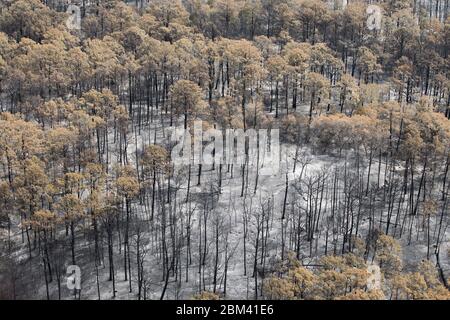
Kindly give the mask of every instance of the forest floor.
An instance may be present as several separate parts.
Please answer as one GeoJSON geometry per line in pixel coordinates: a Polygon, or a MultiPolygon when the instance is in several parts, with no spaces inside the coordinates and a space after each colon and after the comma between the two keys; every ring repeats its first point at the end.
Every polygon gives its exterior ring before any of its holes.
{"type": "MultiPolygon", "coordinates": [[[[229,255],[226,299],[254,299],[255,279],[253,275],[254,248],[253,241],[256,229],[254,219],[251,215],[270,199],[273,212],[270,222],[270,232],[267,238],[265,258],[267,267],[273,267],[281,256],[283,239],[281,230],[283,205],[286,188],[286,172],[290,184],[286,209],[290,211],[290,204],[298,200],[295,188],[302,171],[301,163],[297,163],[295,173],[293,169],[295,154],[295,146],[282,143],[280,169],[277,175],[259,177],[257,189],[254,193],[256,174],[254,170],[248,174],[245,196],[241,198],[242,180],[239,170],[234,169],[233,178],[225,167],[223,171],[222,191],[208,219],[212,222],[217,216],[224,220],[228,234],[228,245],[229,255]],[[245,235],[244,218],[247,212],[252,212],[248,217],[248,230],[245,235]],[[246,270],[244,270],[244,250],[246,254],[246,270]]],[[[208,239],[207,258],[205,262],[205,272],[199,273],[199,255],[196,249],[203,234],[199,235],[199,227],[192,228],[191,241],[191,262],[188,269],[189,282],[185,282],[186,274],[185,265],[182,263],[179,275],[182,279],[170,278],[165,295],[165,299],[191,298],[199,290],[200,276],[205,289],[212,291],[214,256],[214,229],[211,224],[207,227],[208,239]]],[[[104,252],[104,263],[98,267],[99,278],[97,283],[95,264],[92,260],[93,252],[92,241],[86,233],[80,233],[77,238],[77,262],[82,268],[82,284],[81,299],[97,299],[99,285],[101,299],[112,299],[112,282],[108,280],[107,244],[102,244],[104,252]]],[[[147,299],[159,299],[164,286],[161,259],[152,247],[152,224],[148,218],[148,207],[133,203],[133,210],[140,219],[141,223],[148,225],[148,231],[143,233],[148,242],[144,266],[147,288],[147,299]]],[[[203,211],[199,204],[217,180],[217,170],[212,170],[211,166],[205,166],[202,173],[201,186],[197,186],[197,170],[193,169],[191,191],[191,197],[199,200],[195,205],[179,203],[179,209],[185,213],[192,212],[192,227],[202,223],[203,211]]],[[[346,158],[321,154],[307,146],[298,151],[305,162],[302,179],[321,173],[330,173],[336,168],[343,168],[346,164],[346,158]]],[[[140,151],[144,145],[163,142],[168,138],[167,123],[164,131],[160,123],[130,134],[128,149],[129,161],[135,163],[136,148],[140,151]]],[[[32,270],[21,276],[29,278],[29,284],[37,282],[41,284],[35,292],[29,292],[30,297],[45,297],[46,290],[42,263],[29,263],[26,241],[22,243],[20,229],[15,228],[12,237],[19,246],[15,253],[18,260],[25,264],[37,266],[40,270],[32,270]]],[[[120,242],[116,238],[114,259],[116,266],[116,299],[136,299],[136,274],[132,274],[133,292],[129,291],[129,281],[125,281],[123,270],[123,253],[120,242]]],[[[405,270],[411,269],[426,256],[427,251],[426,240],[414,235],[409,242],[404,236],[400,239],[405,270]]],[[[311,243],[304,240],[301,245],[301,258],[305,265],[312,264],[325,253],[325,239],[319,233],[311,243]]],[[[221,248],[217,290],[222,291],[224,283],[223,277],[225,254],[221,248]]],[[[363,214],[360,226],[360,236],[365,239],[369,226],[369,217],[363,214]]],[[[73,292],[66,288],[64,276],[61,285],[61,299],[74,299],[73,292]]],[[[442,253],[450,250],[450,230],[446,229],[441,249],[442,253]]],[[[187,185],[185,181],[176,187],[178,199],[186,199],[187,185]]],[[[450,260],[446,254],[441,254],[441,264],[444,272],[450,275],[450,260]]],[[[51,298],[58,299],[58,286],[51,282],[49,289],[51,298]]],[[[374,169],[371,174],[371,179],[375,181],[378,173],[374,169]]],[[[381,176],[384,176],[385,164],[381,163],[381,176]]],[[[325,213],[331,204],[324,202],[325,213]]],[[[297,111],[306,113],[307,105],[297,111]]],[[[378,161],[374,159],[373,168],[378,167],[378,161]]],[[[183,256],[187,255],[186,248],[182,248],[183,256]]],[[[367,177],[367,164],[363,168],[367,177]]],[[[115,163],[118,159],[111,159],[111,164],[115,163]]],[[[333,248],[328,244],[329,253],[333,248]]],[[[32,259],[41,259],[38,255],[32,259]]],[[[262,279],[258,274],[258,283],[262,279]]],[[[337,191],[342,193],[342,187],[337,191]]]]}

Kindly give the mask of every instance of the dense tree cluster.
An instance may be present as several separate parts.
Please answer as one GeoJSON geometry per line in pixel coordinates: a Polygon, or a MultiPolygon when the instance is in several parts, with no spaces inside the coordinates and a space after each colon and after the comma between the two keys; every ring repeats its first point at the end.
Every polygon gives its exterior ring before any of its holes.
{"type": "Polygon", "coordinates": [[[378,285],[371,272],[361,253],[347,253],[341,256],[325,256],[318,260],[312,271],[306,267],[292,255],[275,269],[274,274],[265,280],[263,288],[265,295],[272,299],[282,299],[286,300],[297,299],[375,300],[396,299],[419,299],[446,300],[450,298],[449,291],[441,284],[437,271],[429,260],[421,261],[414,272],[401,272],[400,244],[394,239],[383,234],[377,242],[378,250],[374,260],[382,266],[383,276],[383,285],[378,285]]]}
{"type": "Polygon", "coordinates": [[[34,294],[51,300],[70,296],[63,283],[67,265],[81,265],[85,279],[79,297],[105,299],[119,297],[153,299],[193,297],[200,300],[231,297],[295,299],[448,299],[449,234],[450,96],[450,22],[448,1],[348,1],[298,0],[202,0],[133,2],[114,0],[81,2],[81,30],[68,29],[65,1],[0,0],[0,281],[0,298],[26,298],[34,294]],[[281,178],[265,179],[250,168],[248,150],[243,164],[227,165],[188,163],[177,169],[171,161],[170,127],[191,128],[195,120],[202,120],[204,128],[229,129],[280,129],[284,150],[281,178]],[[382,268],[383,285],[374,291],[367,287],[367,267],[374,261],[382,268]],[[367,28],[368,2],[382,8],[381,30],[367,28]],[[412,261],[401,254],[404,246],[418,252],[412,261]],[[315,157],[331,159],[322,169],[314,165],[315,157]],[[242,293],[229,285],[240,282],[242,293]]]}

